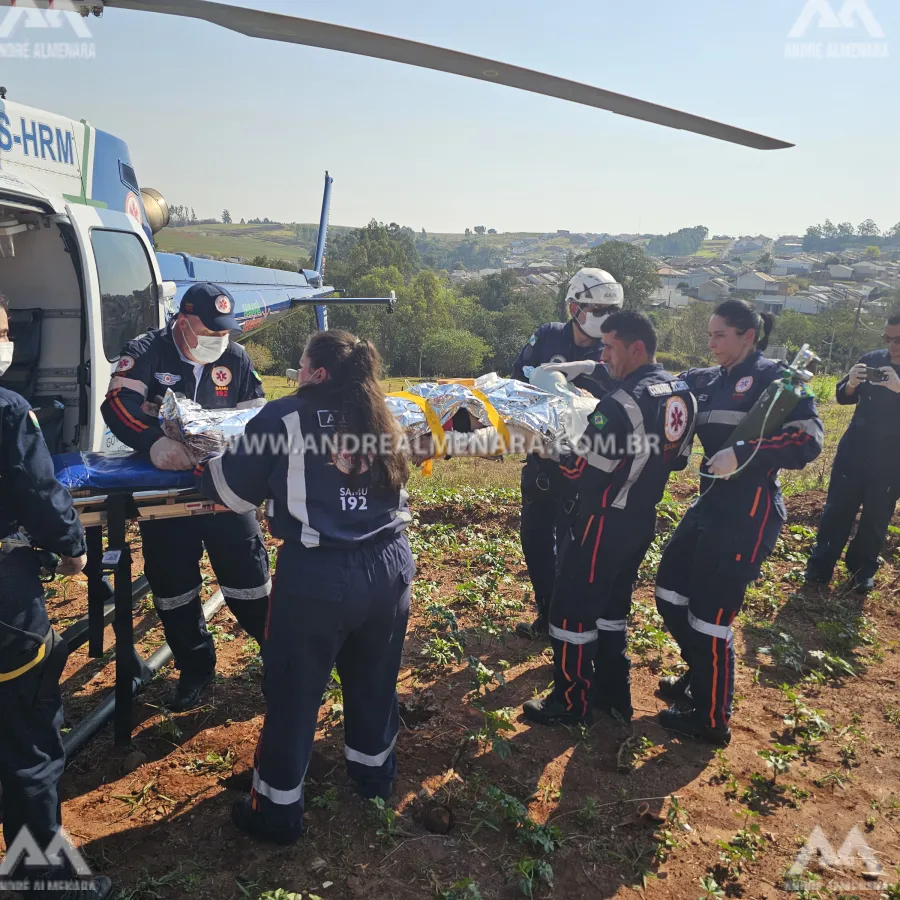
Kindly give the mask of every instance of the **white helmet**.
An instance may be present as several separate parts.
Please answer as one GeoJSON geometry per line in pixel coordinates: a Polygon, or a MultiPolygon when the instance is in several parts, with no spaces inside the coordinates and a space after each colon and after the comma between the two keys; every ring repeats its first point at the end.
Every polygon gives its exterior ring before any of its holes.
{"type": "Polygon", "coordinates": [[[566,296],[566,303],[575,303],[586,308],[583,322],[576,318],[575,323],[579,329],[591,338],[602,339],[602,326],[612,312],[623,306],[624,294],[622,286],[606,271],[598,268],[582,268],[570,280],[566,296]],[[592,305],[598,309],[591,310],[592,305]]]}
{"type": "Polygon", "coordinates": [[[566,303],[573,302],[586,305],[596,305],[622,307],[624,302],[624,292],[622,287],[607,271],[597,268],[582,268],[570,280],[566,296],[566,303]]]}

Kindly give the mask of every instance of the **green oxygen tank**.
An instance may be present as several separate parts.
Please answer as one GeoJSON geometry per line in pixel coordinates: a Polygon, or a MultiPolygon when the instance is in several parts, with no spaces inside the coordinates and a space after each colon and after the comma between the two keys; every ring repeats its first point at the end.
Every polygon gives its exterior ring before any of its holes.
{"type": "Polygon", "coordinates": [[[771,383],[754,405],[745,418],[735,429],[720,449],[727,449],[740,443],[772,436],[782,429],[790,414],[802,399],[813,394],[807,385],[814,376],[820,360],[806,343],[798,353],[793,362],[785,369],[781,378],[771,383]]]}

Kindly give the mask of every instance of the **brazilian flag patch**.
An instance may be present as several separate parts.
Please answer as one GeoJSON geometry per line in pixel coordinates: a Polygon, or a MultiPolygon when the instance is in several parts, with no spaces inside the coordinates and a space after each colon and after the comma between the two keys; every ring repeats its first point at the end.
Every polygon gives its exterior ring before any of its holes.
{"type": "Polygon", "coordinates": [[[604,428],[608,421],[607,417],[598,411],[592,414],[589,421],[598,431],[604,428]]]}
{"type": "Polygon", "coordinates": [[[41,430],[39,421],[34,411],[29,408],[28,413],[29,418],[33,424],[39,432],[41,430]]]}
{"type": "Polygon", "coordinates": [[[254,369],[253,374],[257,381],[261,382],[262,384],[262,379],[258,372],[254,369]]]}

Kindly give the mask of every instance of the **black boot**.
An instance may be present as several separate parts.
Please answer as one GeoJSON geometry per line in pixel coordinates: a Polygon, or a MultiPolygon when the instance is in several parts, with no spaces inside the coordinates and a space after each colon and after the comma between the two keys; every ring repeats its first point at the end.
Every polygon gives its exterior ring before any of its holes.
{"type": "Polygon", "coordinates": [[[516,635],[534,641],[545,637],[549,635],[549,626],[546,617],[540,613],[533,623],[521,622],[516,625],[515,630],[516,635]]]}
{"type": "Polygon", "coordinates": [[[578,714],[574,710],[570,710],[564,702],[551,693],[546,698],[529,700],[523,706],[523,711],[526,718],[538,724],[547,725],[563,724],[568,725],[592,725],[594,716],[589,708],[584,716],[578,714]]]}
{"type": "Polygon", "coordinates": [[[816,569],[814,565],[808,563],[804,575],[804,581],[806,585],[813,586],[825,586],[829,584],[831,579],[830,575],[828,576],[816,569]]]}
{"type": "Polygon", "coordinates": [[[630,702],[618,701],[603,699],[593,696],[591,702],[594,707],[610,716],[614,719],[628,723],[632,720],[634,712],[630,702]]]}
{"type": "Polygon", "coordinates": [[[690,683],[690,672],[686,671],[681,676],[665,676],[660,678],[658,682],[658,693],[662,698],[671,702],[685,701],[690,683]]]}
{"type": "Polygon", "coordinates": [[[703,723],[696,712],[682,710],[674,707],[659,712],[659,723],[663,727],[687,736],[718,746],[727,746],[731,739],[731,730],[727,726],[721,727],[714,727],[703,723]]]}
{"type": "Polygon", "coordinates": [[[200,675],[182,672],[179,679],[178,685],[167,704],[169,710],[175,712],[182,712],[199,706],[201,697],[207,686],[213,681],[215,674],[214,670],[200,675]]]}
{"type": "Polygon", "coordinates": [[[290,845],[296,843],[305,834],[305,828],[302,824],[292,828],[274,829],[266,825],[263,821],[261,815],[253,810],[251,797],[245,796],[237,800],[232,807],[232,823],[241,830],[260,840],[281,845],[290,845]]]}
{"type": "Polygon", "coordinates": [[[875,588],[874,577],[865,577],[858,574],[854,579],[853,589],[854,593],[861,595],[866,595],[872,592],[875,588]]]}

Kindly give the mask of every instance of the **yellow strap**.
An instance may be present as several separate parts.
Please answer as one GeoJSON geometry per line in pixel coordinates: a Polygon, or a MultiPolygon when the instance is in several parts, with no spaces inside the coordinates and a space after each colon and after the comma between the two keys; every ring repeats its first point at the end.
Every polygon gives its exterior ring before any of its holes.
{"type": "Polygon", "coordinates": [[[470,388],[471,393],[484,404],[490,422],[497,430],[501,438],[502,447],[497,455],[501,455],[509,450],[511,442],[508,428],[506,424],[502,419],[485,394],[474,388],[470,388]]]}
{"type": "MultiPolygon", "coordinates": [[[[417,405],[423,413],[432,435],[435,447],[435,456],[446,456],[446,437],[441,423],[436,413],[425,398],[406,391],[390,393],[389,396],[405,399],[417,405]]],[[[422,475],[431,476],[433,468],[432,460],[428,459],[422,465],[422,475]]]]}
{"type": "Polygon", "coordinates": [[[17,669],[6,673],[0,673],[0,683],[10,681],[24,674],[31,669],[37,666],[43,659],[46,653],[46,645],[42,644],[34,658],[29,662],[17,669]]]}

